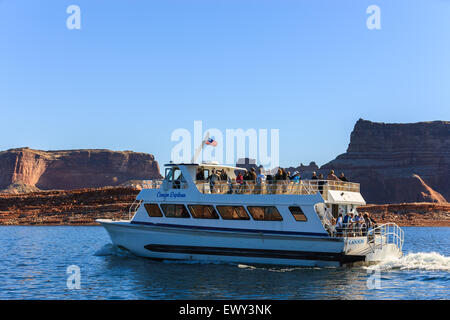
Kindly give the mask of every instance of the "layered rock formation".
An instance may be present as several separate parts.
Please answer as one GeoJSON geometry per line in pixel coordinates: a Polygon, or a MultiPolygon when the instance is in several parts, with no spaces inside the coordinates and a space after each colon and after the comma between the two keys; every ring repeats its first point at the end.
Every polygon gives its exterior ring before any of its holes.
{"type": "Polygon", "coordinates": [[[423,122],[407,124],[395,124],[377,123],[360,119],[356,124],[352,133],[350,143],[346,153],[340,155],[334,160],[321,167],[321,172],[327,173],[332,168],[339,174],[342,170],[350,180],[361,183],[361,192],[368,203],[435,202],[445,202],[446,199],[450,199],[450,122],[444,121],[423,122]]]}
{"type": "Polygon", "coordinates": [[[89,225],[98,224],[94,221],[99,218],[120,219],[129,218],[129,209],[139,191],[138,189],[126,187],[106,187],[94,189],[79,189],[67,191],[45,191],[22,194],[0,194],[0,225],[46,225],[50,224],[67,225],[89,225]]]}
{"type": "Polygon", "coordinates": [[[63,190],[82,188],[93,188],[107,186],[116,186],[131,180],[144,180],[161,178],[158,164],[153,155],[128,151],[119,152],[101,149],[89,150],[44,151],[25,148],[19,148],[0,152],[0,189],[12,193],[28,192],[35,191],[39,189],[44,190],[58,189],[63,190]]]}

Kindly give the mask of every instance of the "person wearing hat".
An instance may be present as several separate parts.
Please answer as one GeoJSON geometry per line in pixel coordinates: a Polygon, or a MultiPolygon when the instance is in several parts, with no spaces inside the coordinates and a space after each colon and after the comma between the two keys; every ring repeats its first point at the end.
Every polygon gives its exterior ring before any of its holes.
{"type": "Polygon", "coordinates": [[[301,177],[300,173],[297,171],[295,171],[293,175],[293,182],[296,183],[300,183],[301,177]]]}

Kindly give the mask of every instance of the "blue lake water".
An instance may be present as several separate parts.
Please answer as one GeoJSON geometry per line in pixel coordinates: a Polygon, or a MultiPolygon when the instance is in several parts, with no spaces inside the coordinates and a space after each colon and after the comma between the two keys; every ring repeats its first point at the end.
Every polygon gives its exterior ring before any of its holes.
{"type": "Polygon", "coordinates": [[[404,258],[385,262],[373,267],[335,268],[261,267],[238,264],[218,264],[159,262],[137,257],[113,246],[106,232],[102,227],[82,226],[2,226],[0,230],[0,299],[450,299],[450,228],[405,227],[404,258]],[[80,271],[80,289],[69,289],[67,285],[67,268],[72,265],[78,266],[80,271]]]}

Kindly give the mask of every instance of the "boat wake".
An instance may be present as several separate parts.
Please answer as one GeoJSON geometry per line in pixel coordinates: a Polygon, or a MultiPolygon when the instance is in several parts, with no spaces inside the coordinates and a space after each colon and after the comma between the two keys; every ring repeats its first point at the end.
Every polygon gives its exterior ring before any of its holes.
{"type": "Polygon", "coordinates": [[[134,257],[133,254],[126,250],[110,243],[105,245],[94,253],[95,256],[109,256],[128,257],[134,257]]]}
{"type": "Polygon", "coordinates": [[[410,253],[400,258],[395,259],[391,259],[383,261],[378,264],[366,268],[371,269],[379,268],[383,271],[392,270],[415,270],[438,271],[446,271],[450,272],[450,258],[442,255],[436,252],[421,252],[417,253],[410,253]]]}

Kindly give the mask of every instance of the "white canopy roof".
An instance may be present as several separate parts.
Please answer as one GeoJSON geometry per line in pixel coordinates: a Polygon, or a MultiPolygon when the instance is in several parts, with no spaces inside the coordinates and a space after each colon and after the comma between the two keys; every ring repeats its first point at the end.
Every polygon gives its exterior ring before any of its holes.
{"type": "Polygon", "coordinates": [[[350,204],[365,205],[366,203],[361,194],[357,192],[344,191],[334,190],[328,190],[328,202],[330,202],[340,204],[350,204]]]}

